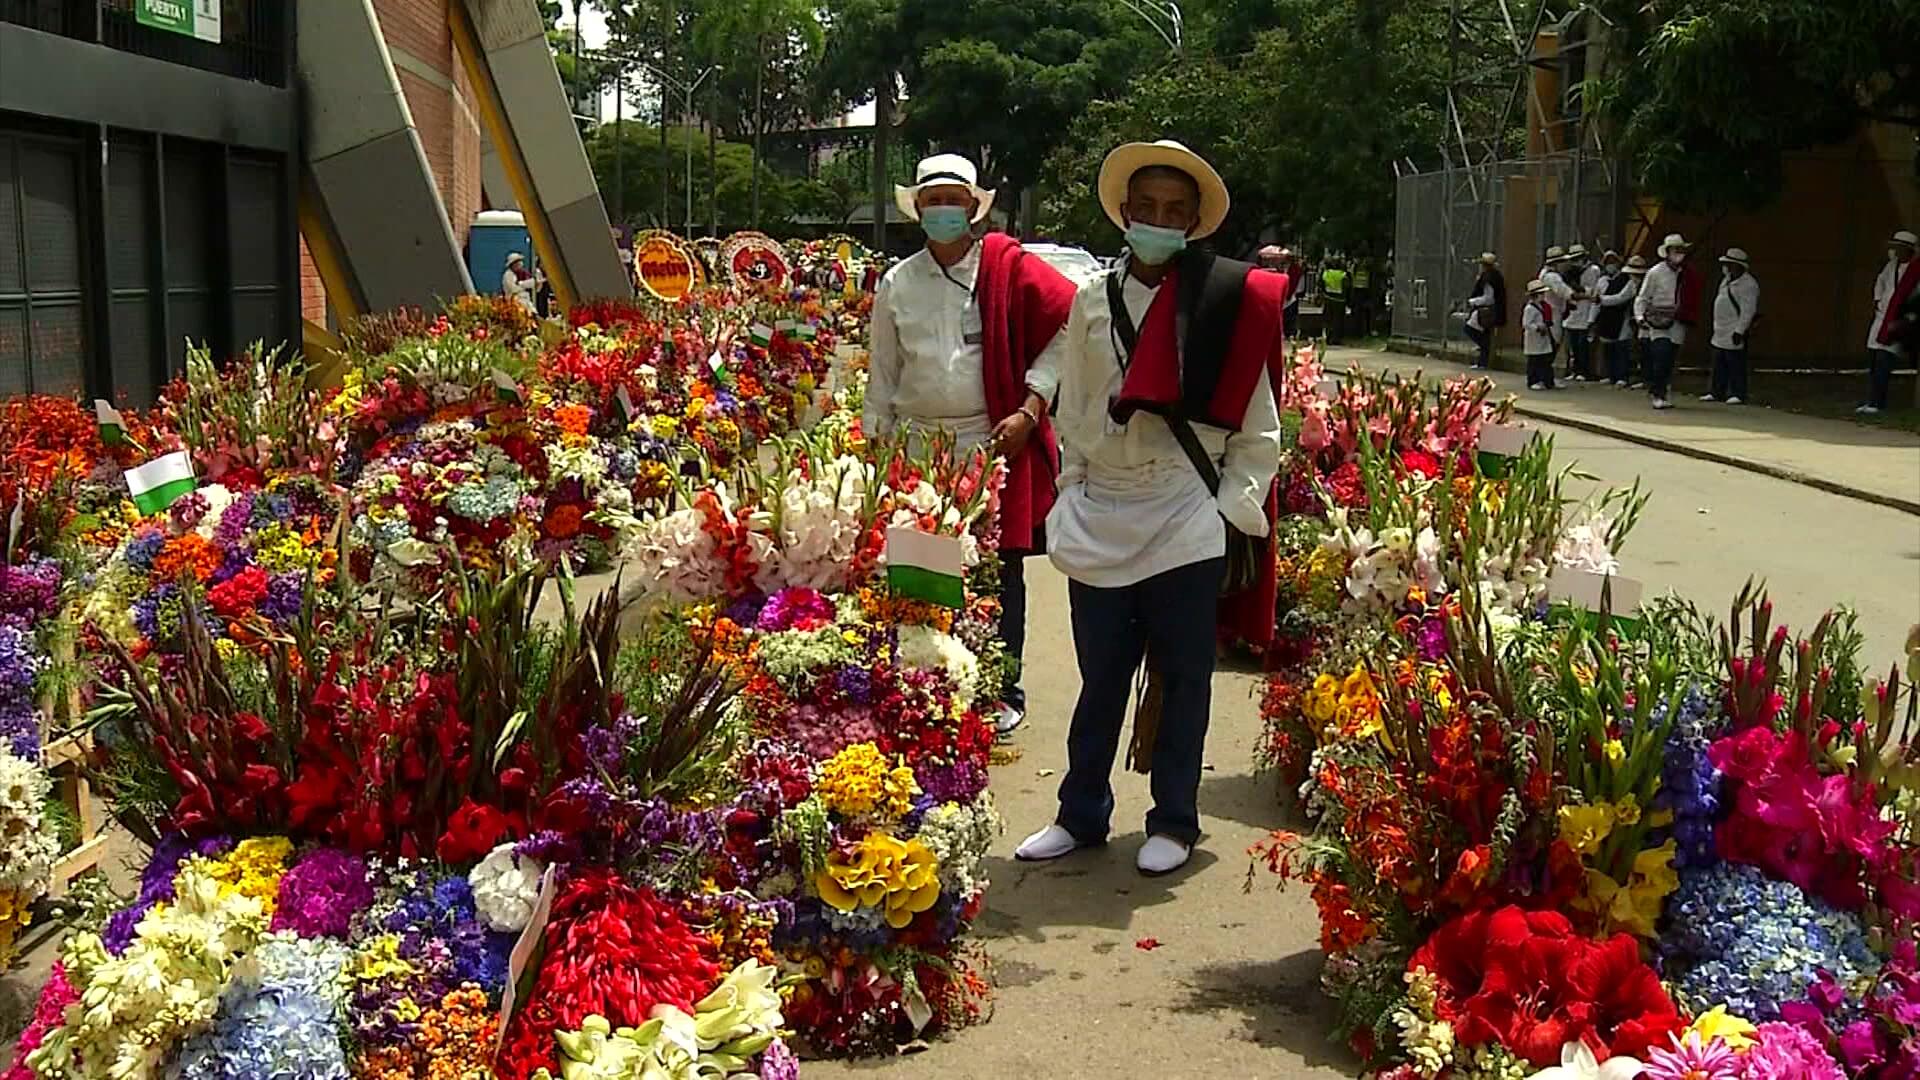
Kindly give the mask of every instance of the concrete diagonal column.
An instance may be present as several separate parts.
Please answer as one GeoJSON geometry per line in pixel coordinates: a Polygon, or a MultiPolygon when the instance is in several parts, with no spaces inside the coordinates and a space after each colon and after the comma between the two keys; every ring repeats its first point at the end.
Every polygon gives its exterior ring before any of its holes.
{"type": "Polygon", "coordinates": [[[610,224],[547,42],[544,25],[534,0],[452,0],[448,7],[456,47],[468,71],[490,147],[503,168],[557,298],[565,306],[596,297],[631,297],[634,291],[611,238],[610,224]]]}
{"type": "Polygon", "coordinates": [[[474,291],[370,0],[327,0],[298,5],[299,71],[306,111],[306,181],[302,194],[301,230],[319,267],[336,311],[345,315],[409,305],[431,308],[441,301],[474,291]]]}

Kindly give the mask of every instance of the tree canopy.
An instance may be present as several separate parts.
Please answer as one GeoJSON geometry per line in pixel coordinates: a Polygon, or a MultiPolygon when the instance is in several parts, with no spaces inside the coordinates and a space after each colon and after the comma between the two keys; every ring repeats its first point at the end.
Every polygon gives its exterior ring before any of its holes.
{"type": "Polygon", "coordinates": [[[1870,118],[1920,127],[1920,3],[1915,0],[1693,0],[1679,11],[1637,0],[1599,0],[1593,7],[1620,33],[1623,63],[1593,85],[1595,105],[1616,127],[1642,190],[1686,211],[1706,212],[1759,206],[1778,194],[1785,180],[1784,156],[1790,152],[1846,139],[1870,118]]]}

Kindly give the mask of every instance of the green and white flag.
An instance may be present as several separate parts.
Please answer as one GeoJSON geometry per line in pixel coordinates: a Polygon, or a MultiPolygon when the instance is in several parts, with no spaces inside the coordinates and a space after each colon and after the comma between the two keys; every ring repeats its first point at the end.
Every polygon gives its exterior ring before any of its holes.
{"type": "Polygon", "coordinates": [[[625,383],[618,386],[615,398],[615,405],[620,414],[620,420],[624,423],[630,423],[637,418],[637,410],[625,383]]]}
{"type": "Polygon", "coordinates": [[[492,372],[492,380],[497,400],[504,404],[519,405],[524,401],[519,384],[509,374],[495,367],[492,372]]]}
{"type": "Polygon", "coordinates": [[[886,556],[889,585],[894,593],[953,609],[964,608],[964,549],[960,537],[935,535],[915,529],[894,527],[887,531],[886,556]]]}
{"type": "Polygon", "coordinates": [[[1505,477],[1511,470],[1513,459],[1519,457],[1539,434],[1538,430],[1518,424],[1502,424],[1486,423],[1480,427],[1477,459],[1481,473],[1486,477],[1505,477]]]}
{"type": "Polygon", "coordinates": [[[126,445],[129,441],[122,415],[106,400],[96,399],[94,403],[99,432],[99,437],[102,444],[110,446],[126,445]]]}
{"type": "Polygon", "coordinates": [[[135,506],[144,517],[164,512],[174,501],[196,489],[196,481],[190,456],[186,451],[173,451],[124,473],[135,506]]]}
{"type": "Polygon", "coordinates": [[[756,323],[750,327],[750,339],[754,345],[765,349],[771,345],[775,330],[762,323],[756,323]]]}
{"type": "Polygon", "coordinates": [[[796,334],[798,340],[805,342],[814,341],[817,337],[817,328],[812,322],[802,322],[797,325],[796,334]]]}

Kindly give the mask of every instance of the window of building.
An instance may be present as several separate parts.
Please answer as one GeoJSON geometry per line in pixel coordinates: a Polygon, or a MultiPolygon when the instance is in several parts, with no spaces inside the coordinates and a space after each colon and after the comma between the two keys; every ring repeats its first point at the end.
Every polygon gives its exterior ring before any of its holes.
{"type": "Polygon", "coordinates": [[[85,364],[88,353],[79,140],[0,129],[0,394],[32,393],[79,394],[85,387],[85,364]]]}

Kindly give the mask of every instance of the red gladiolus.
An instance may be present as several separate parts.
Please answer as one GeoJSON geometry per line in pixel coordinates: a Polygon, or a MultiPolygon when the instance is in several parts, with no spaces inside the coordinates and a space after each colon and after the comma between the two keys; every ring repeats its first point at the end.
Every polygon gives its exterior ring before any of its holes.
{"type": "Polygon", "coordinates": [[[436,853],[443,862],[459,865],[480,860],[506,837],[512,828],[512,821],[496,807],[477,803],[470,797],[463,801],[437,842],[436,853]]]}

